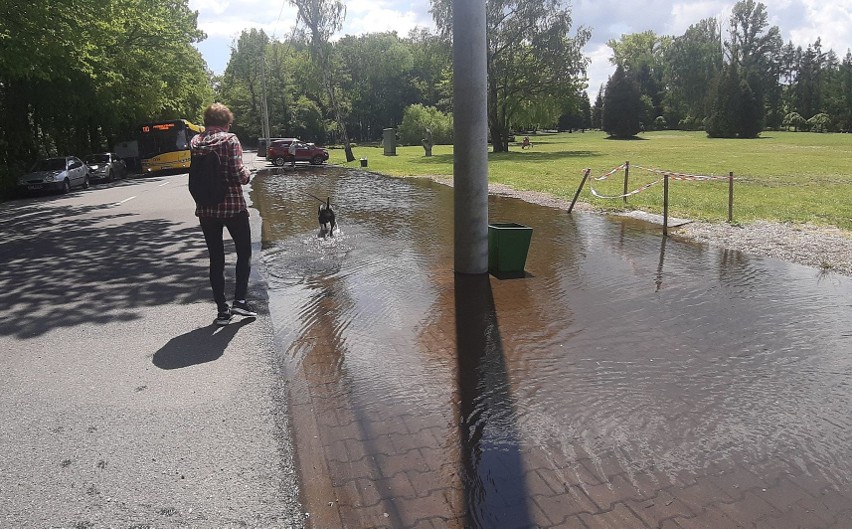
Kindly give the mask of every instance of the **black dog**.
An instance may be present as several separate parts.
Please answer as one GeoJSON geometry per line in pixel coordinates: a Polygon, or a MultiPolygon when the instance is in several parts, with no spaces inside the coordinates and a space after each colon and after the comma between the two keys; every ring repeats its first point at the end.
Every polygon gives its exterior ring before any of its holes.
{"type": "Polygon", "coordinates": [[[321,204],[318,208],[318,221],[320,225],[320,236],[329,235],[333,235],[333,232],[336,226],[335,214],[330,205],[330,197],[328,197],[326,203],[327,204],[321,204]]]}

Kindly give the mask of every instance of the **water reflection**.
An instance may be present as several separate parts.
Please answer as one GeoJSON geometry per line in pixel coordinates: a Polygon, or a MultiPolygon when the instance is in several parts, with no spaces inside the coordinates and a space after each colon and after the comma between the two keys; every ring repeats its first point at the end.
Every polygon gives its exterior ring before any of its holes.
{"type": "Polygon", "coordinates": [[[316,441],[328,460],[341,513],[377,516],[376,527],[415,527],[430,508],[442,527],[496,527],[497,519],[516,525],[549,525],[543,498],[557,497],[567,525],[581,526],[582,515],[611,509],[606,495],[623,484],[638,499],[654,497],[660,490],[743,468],[771,485],[781,478],[825,485],[847,495],[852,472],[852,417],[848,412],[852,382],[852,284],[848,278],[827,278],[811,268],[664,239],[658,227],[631,220],[562,211],[503,197],[489,198],[491,222],[519,222],[534,229],[527,264],[529,277],[508,282],[487,278],[460,281],[452,274],[452,189],[426,180],[402,180],[331,168],[300,174],[256,178],[253,199],[263,214],[263,259],[270,283],[270,304],[285,367],[294,381],[292,399],[307,402],[320,421],[316,441]],[[306,195],[332,198],[340,231],[334,238],[317,238],[316,200],[306,195]],[[376,495],[366,498],[364,488],[375,482],[376,495]]]}
{"type": "Polygon", "coordinates": [[[523,466],[521,462],[521,440],[517,428],[515,408],[489,278],[485,276],[457,275],[455,279],[456,331],[458,370],[460,445],[468,527],[480,528],[516,528],[535,527],[527,508],[528,492],[525,485],[523,466]]]}

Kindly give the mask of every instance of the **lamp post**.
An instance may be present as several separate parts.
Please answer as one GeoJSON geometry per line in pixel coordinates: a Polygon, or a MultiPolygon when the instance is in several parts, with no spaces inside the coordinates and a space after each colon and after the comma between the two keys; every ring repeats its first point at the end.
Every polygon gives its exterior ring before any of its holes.
{"type": "Polygon", "coordinates": [[[485,0],[461,0],[453,3],[454,124],[454,269],[456,273],[469,274],[488,274],[488,175],[487,110],[486,13],[485,0]]]}

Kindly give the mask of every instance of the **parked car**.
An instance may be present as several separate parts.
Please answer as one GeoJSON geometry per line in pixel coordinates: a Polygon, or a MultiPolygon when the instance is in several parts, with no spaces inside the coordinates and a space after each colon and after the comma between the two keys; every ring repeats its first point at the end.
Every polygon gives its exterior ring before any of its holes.
{"type": "Polygon", "coordinates": [[[47,191],[57,191],[66,193],[75,187],[88,188],[90,183],[90,169],[82,160],[73,156],[48,158],[37,161],[29,172],[18,179],[18,188],[24,192],[47,191]]]}
{"type": "Polygon", "coordinates": [[[103,153],[91,154],[85,158],[85,162],[90,167],[91,181],[105,181],[110,182],[116,179],[125,177],[127,173],[127,169],[124,161],[115,153],[103,153]]]}
{"type": "Polygon", "coordinates": [[[297,138],[273,138],[265,149],[265,153],[262,155],[274,163],[273,153],[283,153],[287,155],[290,143],[294,141],[298,142],[302,141],[297,138]]]}
{"type": "Polygon", "coordinates": [[[267,159],[277,166],[283,166],[287,163],[292,161],[293,157],[289,152],[289,147],[292,142],[296,142],[296,148],[295,161],[306,161],[314,165],[319,165],[328,160],[329,155],[327,150],[312,143],[305,143],[295,138],[273,141],[267,149],[267,159]]]}
{"type": "Polygon", "coordinates": [[[277,137],[273,138],[269,138],[267,142],[267,138],[258,138],[257,156],[261,156],[265,157],[267,154],[267,144],[271,145],[274,141],[283,140],[291,140],[294,138],[282,138],[277,137]]]}

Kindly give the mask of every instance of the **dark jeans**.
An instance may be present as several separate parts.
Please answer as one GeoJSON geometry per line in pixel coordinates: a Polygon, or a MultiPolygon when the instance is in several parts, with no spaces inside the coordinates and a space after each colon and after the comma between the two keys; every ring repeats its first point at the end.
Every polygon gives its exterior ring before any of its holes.
{"type": "Polygon", "coordinates": [[[227,227],[235,246],[237,255],[236,270],[236,281],[234,295],[235,300],[245,299],[251,267],[251,239],[249,219],[247,210],[227,219],[207,218],[203,217],[199,219],[208,249],[210,263],[209,272],[209,277],[214,299],[220,311],[226,307],[224,270],[225,266],[225,255],[223,235],[223,228],[227,227]]]}

